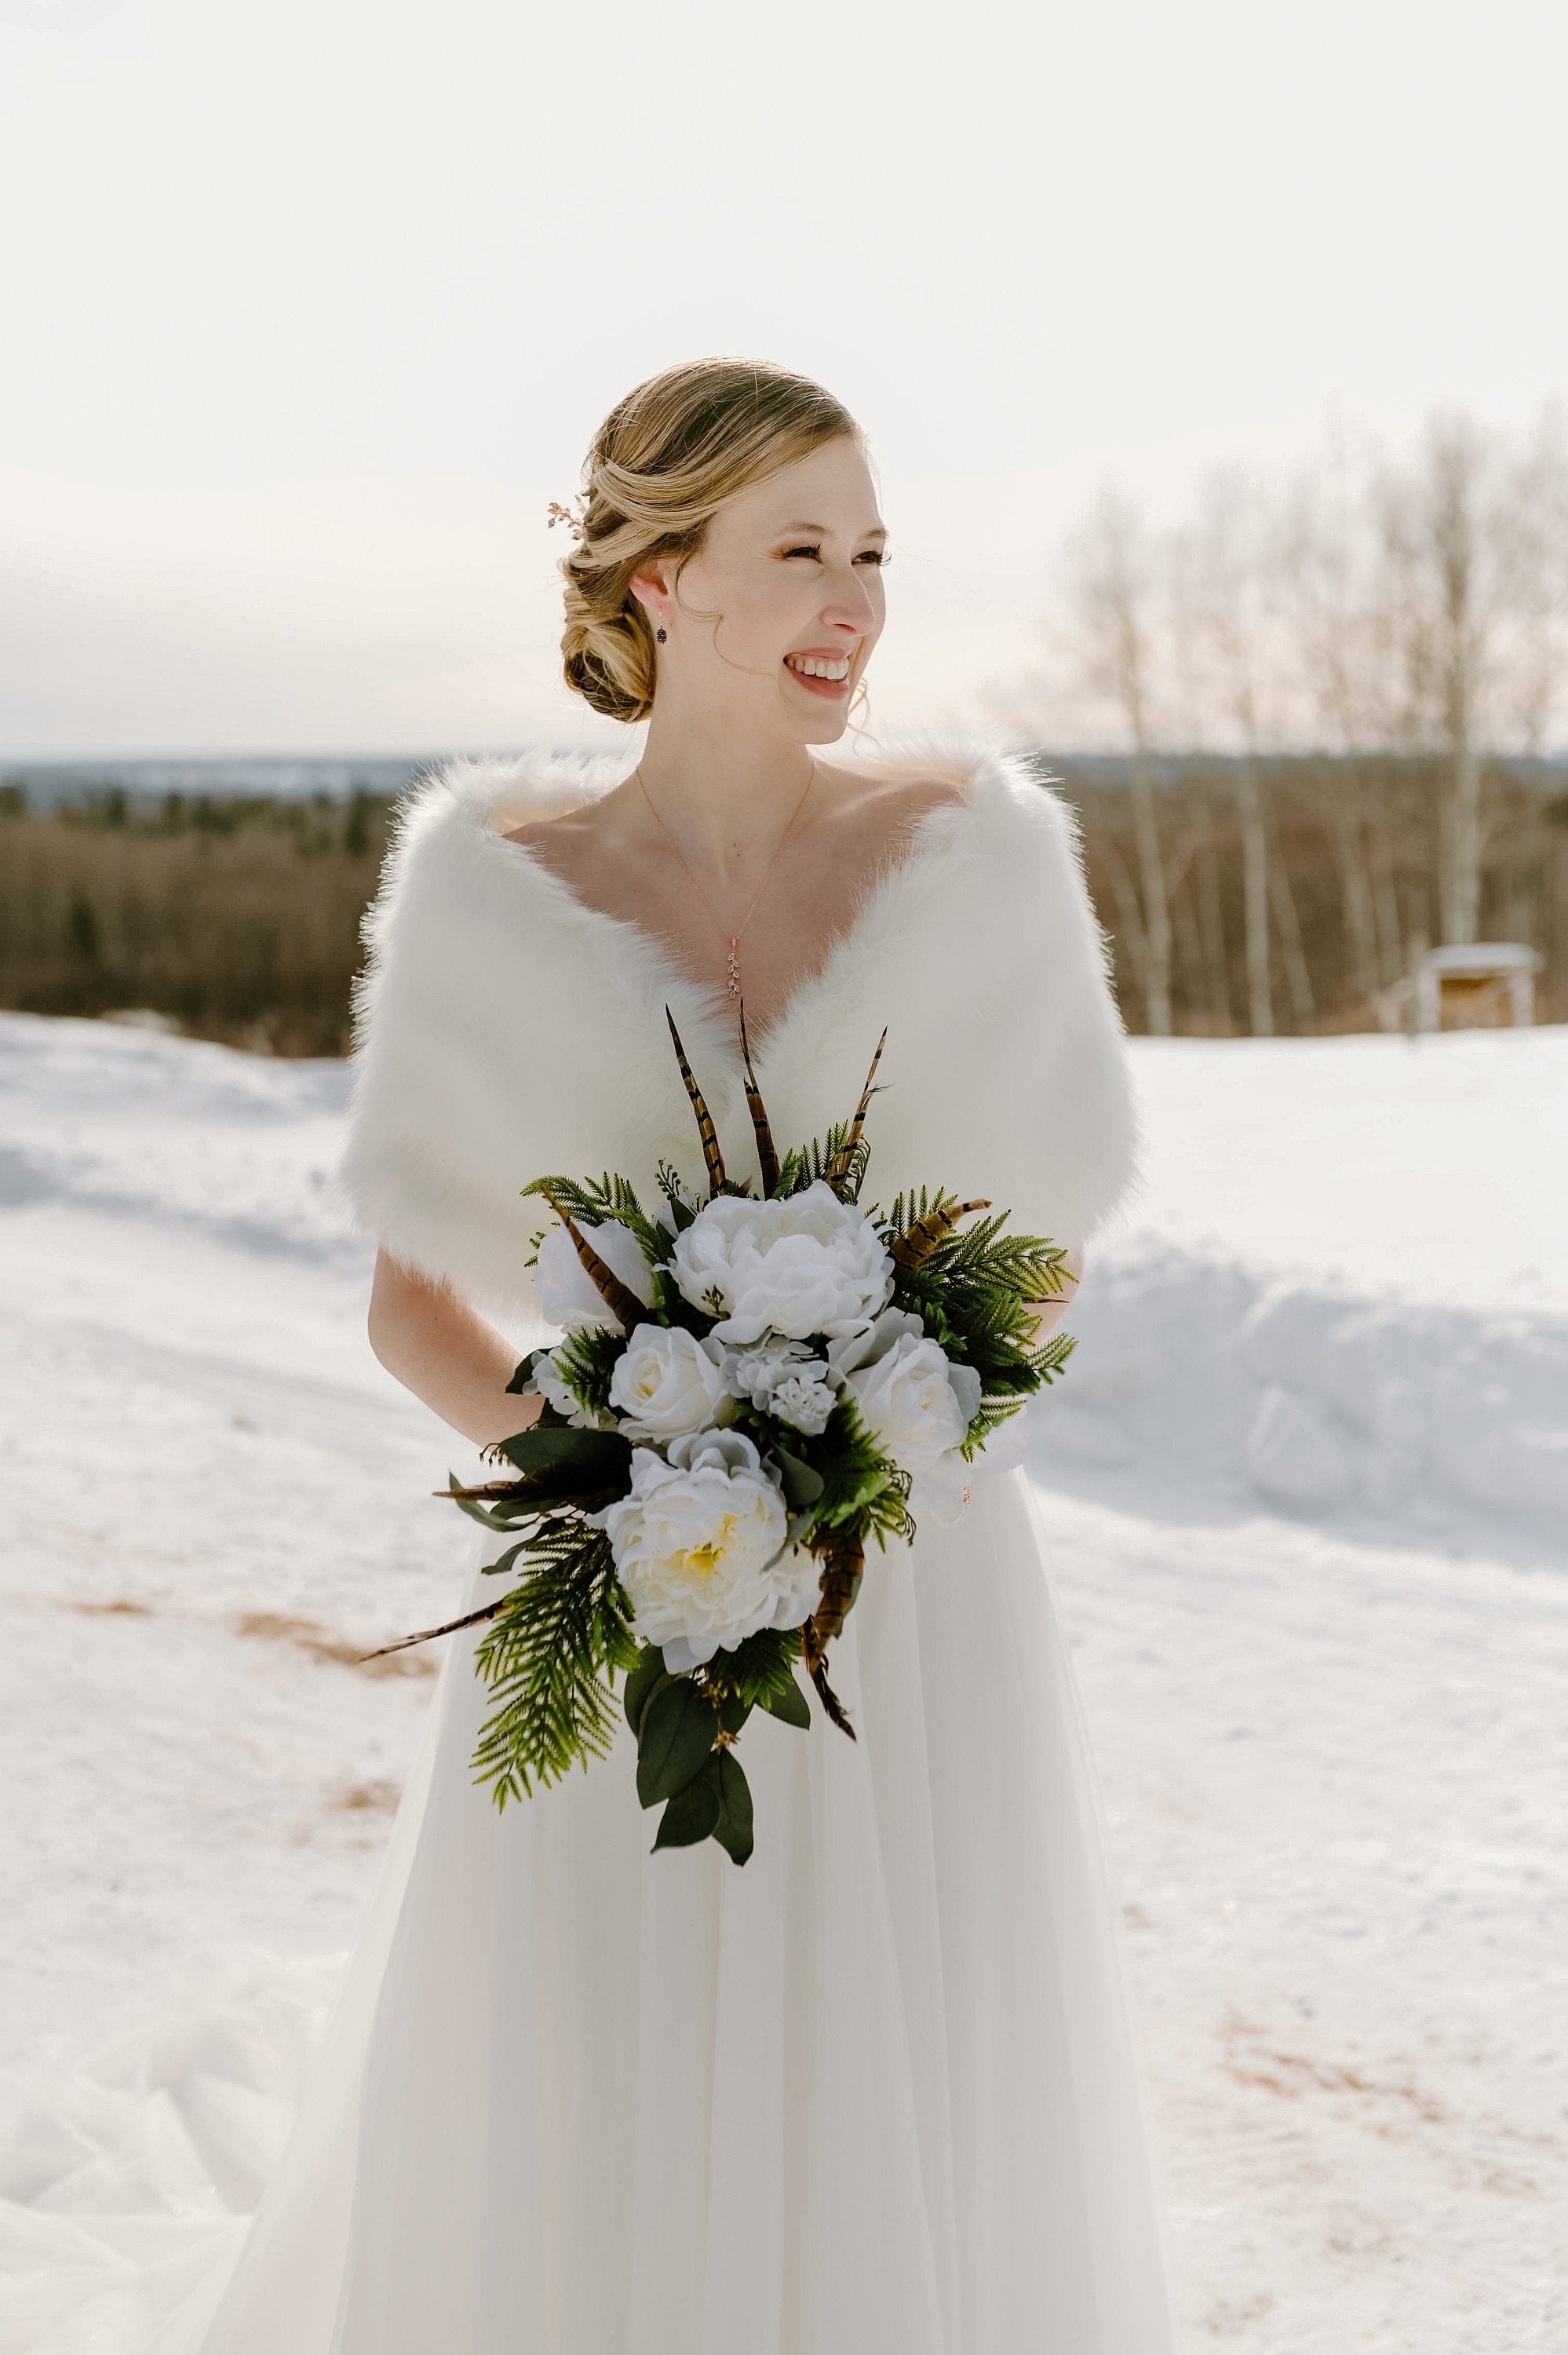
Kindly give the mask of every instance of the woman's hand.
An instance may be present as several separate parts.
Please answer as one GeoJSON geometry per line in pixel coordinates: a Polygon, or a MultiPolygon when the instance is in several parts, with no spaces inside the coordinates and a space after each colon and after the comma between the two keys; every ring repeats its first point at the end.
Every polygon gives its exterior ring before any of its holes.
{"type": "Polygon", "coordinates": [[[378,1252],[367,1320],[368,1337],[375,1355],[387,1369],[446,1423],[480,1448],[516,1433],[536,1421],[543,1405],[539,1396],[509,1396],[505,1388],[515,1370],[519,1353],[504,1336],[450,1290],[404,1267],[385,1252],[378,1252]]]}

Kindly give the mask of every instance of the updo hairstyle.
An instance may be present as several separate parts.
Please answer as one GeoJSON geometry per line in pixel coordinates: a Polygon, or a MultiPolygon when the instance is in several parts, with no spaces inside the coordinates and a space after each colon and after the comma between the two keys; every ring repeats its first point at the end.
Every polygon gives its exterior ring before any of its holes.
{"type": "Polygon", "coordinates": [[[645,718],[652,706],[656,665],[652,624],[630,582],[652,559],[672,556],[682,565],[700,549],[710,517],[728,498],[834,439],[859,434],[853,419],[832,396],[807,378],[762,363],[715,357],[667,370],[633,389],[607,416],[584,463],[582,517],[574,549],[560,564],[566,581],[563,666],[567,684],[601,714],[630,723],[645,718]]]}

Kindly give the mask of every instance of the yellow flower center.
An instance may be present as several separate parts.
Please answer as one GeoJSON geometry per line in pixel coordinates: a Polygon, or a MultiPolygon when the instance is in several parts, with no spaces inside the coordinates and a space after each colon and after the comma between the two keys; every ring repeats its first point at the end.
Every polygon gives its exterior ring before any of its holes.
{"type": "Polygon", "coordinates": [[[694,1576],[705,1577],[710,1574],[724,1556],[727,1536],[734,1525],[735,1515],[726,1515],[715,1535],[705,1543],[686,1551],[682,1558],[686,1571],[694,1576]]]}

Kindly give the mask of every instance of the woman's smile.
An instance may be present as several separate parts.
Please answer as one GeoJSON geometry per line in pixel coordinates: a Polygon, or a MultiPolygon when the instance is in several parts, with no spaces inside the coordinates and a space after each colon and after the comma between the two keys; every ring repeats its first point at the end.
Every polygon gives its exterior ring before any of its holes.
{"type": "Polygon", "coordinates": [[[820,648],[791,652],[784,656],[784,667],[797,682],[809,692],[832,699],[842,699],[849,693],[851,656],[834,649],[820,648]]]}

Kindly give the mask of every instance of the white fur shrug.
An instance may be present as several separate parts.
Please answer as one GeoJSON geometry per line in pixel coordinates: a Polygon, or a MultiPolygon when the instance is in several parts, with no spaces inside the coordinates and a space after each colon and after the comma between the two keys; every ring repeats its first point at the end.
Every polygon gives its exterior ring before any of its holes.
{"type": "MultiPolygon", "coordinates": [[[[507,830],[579,805],[616,782],[620,763],[523,760],[454,762],[408,803],[365,930],[370,962],[358,996],[354,1108],[342,1175],[359,1222],[399,1260],[498,1311],[529,1305],[527,1253],[543,1206],[518,1190],[537,1175],[621,1172],[650,1199],[661,1158],[700,1182],[702,1156],[663,1018],[669,1005],[710,1108],[732,1177],[756,1176],[733,1012],[721,995],[687,978],[656,937],[583,903],[507,830]]],[[[1022,766],[991,751],[926,749],[892,764],[901,773],[962,777],[963,797],[930,810],[862,897],[854,922],[752,1048],[779,1148],[806,1141],[853,1112],[880,1029],[889,1032],[867,1129],[872,1149],[865,1199],[889,1204],[901,1187],[942,1185],[1011,1209],[1013,1227],[1076,1245],[1107,1215],[1129,1176],[1134,1131],[1123,1042],[1066,807],[1022,766]]]]}

